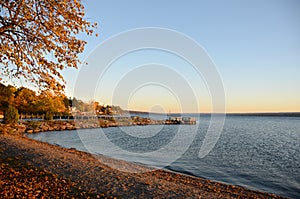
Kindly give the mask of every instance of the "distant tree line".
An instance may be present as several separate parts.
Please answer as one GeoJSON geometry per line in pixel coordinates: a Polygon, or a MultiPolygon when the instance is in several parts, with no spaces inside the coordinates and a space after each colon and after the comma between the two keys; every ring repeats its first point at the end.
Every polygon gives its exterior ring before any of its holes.
{"type": "Polygon", "coordinates": [[[42,91],[38,94],[34,91],[30,89],[23,87],[17,88],[10,85],[6,86],[6,85],[0,83],[0,112],[5,113],[6,110],[11,106],[17,109],[19,114],[47,114],[56,115],[54,114],[64,115],[69,114],[69,99],[65,96],[61,94],[55,94],[50,91],[42,91]]]}
{"type": "Polygon", "coordinates": [[[119,114],[123,114],[124,112],[119,106],[109,105],[102,105],[98,102],[94,101],[92,101],[88,103],[84,102],[81,100],[74,98],[73,99],[69,99],[69,104],[71,108],[75,108],[76,111],[83,112],[93,112],[94,114],[101,115],[108,115],[119,114]]]}
{"type": "Polygon", "coordinates": [[[98,102],[92,101],[87,103],[75,98],[67,98],[64,94],[60,94],[45,90],[37,94],[36,92],[28,88],[23,87],[17,88],[13,86],[9,85],[7,86],[0,83],[0,114],[4,114],[9,107],[13,107],[18,110],[18,113],[22,115],[27,115],[34,114],[45,115],[49,120],[54,115],[61,115],[66,116],[70,115],[72,111],[81,113],[88,112],[99,115],[106,115],[121,114],[125,112],[118,106],[106,105],[102,105],[98,102]]]}

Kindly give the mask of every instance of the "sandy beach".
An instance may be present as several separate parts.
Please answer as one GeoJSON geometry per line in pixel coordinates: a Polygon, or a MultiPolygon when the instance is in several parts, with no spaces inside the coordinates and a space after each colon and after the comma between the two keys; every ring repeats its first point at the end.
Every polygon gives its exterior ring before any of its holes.
{"type": "Polygon", "coordinates": [[[138,198],[284,198],[271,194],[249,190],[244,188],[180,174],[163,170],[152,170],[143,166],[102,156],[96,156],[73,149],[67,149],[60,147],[37,141],[24,137],[8,135],[0,135],[0,157],[1,163],[0,180],[0,198],[10,198],[19,194],[20,196],[27,197],[26,193],[31,189],[31,198],[40,197],[58,197],[63,196],[67,198],[138,198]],[[118,167],[138,169],[140,173],[129,173],[108,167],[104,162],[108,162],[117,165],[118,167]],[[47,183],[51,185],[45,187],[47,183]]]}

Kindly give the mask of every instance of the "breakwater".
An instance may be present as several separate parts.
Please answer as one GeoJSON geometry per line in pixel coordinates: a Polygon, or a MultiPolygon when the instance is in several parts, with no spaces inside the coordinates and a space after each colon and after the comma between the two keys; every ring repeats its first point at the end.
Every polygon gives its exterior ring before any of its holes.
{"type": "Polygon", "coordinates": [[[165,120],[158,120],[136,116],[129,117],[123,116],[118,116],[104,115],[100,117],[74,117],[78,119],[68,120],[61,120],[61,118],[56,120],[47,121],[43,120],[19,120],[18,124],[12,125],[0,124],[0,133],[9,134],[16,134],[21,135],[25,133],[29,134],[42,132],[49,131],[59,131],[80,129],[99,128],[104,128],[122,126],[129,126],[160,125],[177,125],[181,124],[190,125],[196,124],[196,120],[193,118],[185,117],[170,117],[165,120]]]}

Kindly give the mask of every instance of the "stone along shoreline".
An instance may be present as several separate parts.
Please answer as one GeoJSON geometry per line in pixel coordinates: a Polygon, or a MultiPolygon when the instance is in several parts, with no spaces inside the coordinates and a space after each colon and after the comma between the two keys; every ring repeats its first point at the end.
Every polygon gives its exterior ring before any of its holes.
{"type": "Polygon", "coordinates": [[[135,116],[131,117],[126,117],[124,116],[120,117],[108,116],[98,118],[85,119],[63,120],[52,120],[48,121],[42,120],[20,120],[17,124],[13,125],[5,124],[0,123],[0,133],[9,134],[22,135],[26,133],[30,134],[48,131],[59,131],[80,129],[95,128],[103,128],[123,126],[135,126],[140,125],[138,126],[151,125],[174,125],[183,124],[192,125],[196,124],[196,120],[193,118],[180,118],[178,117],[174,119],[170,117],[169,119],[165,120],[157,120],[135,116]]]}
{"type": "Polygon", "coordinates": [[[66,198],[128,198],[284,198],[271,194],[249,190],[245,188],[216,182],[209,180],[184,175],[163,170],[153,170],[139,165],[102,156],[96,156],[83,152],[72,149],[67,149],[60,147],[37,141],[24,137],[8,135],[0,135],[0,157],[1,163],[0,180],[0,198],[5,198],[21,196],[26,197],[58,197],[62,196],[66,198]],[[118,167],[139,169],[140,173],[128,173],[108,167],[107,162],[118,166],[118,167]]]}

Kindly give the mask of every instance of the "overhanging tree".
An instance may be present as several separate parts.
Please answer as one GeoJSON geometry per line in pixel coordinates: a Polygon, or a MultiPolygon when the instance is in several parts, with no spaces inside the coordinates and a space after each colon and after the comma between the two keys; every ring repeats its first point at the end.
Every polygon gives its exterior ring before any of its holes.
{"type": "Polygon", "coordinates": [[[0,82],[2,76],[9,76],[12,78],[18,78],[23,77],[33,85],[37,86],[41,89],[49,89],[55,91],[63,91],[65,83],[60,71],[68,67],[77,68],[80,63],[78,56],[79,53],[83,52],[86,42],[77,38],[78,33],[84,32],[88,35],[92,35],[96,24],[92,24],[84,19],[84,7],[79,0],[20,0],[16,1],[8,0],[0,0],[0,64],[1,70],[0,82]]]}

